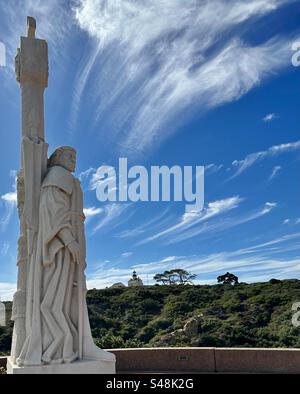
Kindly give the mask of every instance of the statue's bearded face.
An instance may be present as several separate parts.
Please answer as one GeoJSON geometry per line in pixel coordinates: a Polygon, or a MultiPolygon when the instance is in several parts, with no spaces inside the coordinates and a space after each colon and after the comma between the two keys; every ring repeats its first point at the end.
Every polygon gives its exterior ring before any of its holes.
{"type": "Polygon", "coordinates": [[[59,156],[58,160],[59,164],[67,170],[71,172],[74,172],[76,167],[76,152],[71,150],[64,150],[59,156]]]}

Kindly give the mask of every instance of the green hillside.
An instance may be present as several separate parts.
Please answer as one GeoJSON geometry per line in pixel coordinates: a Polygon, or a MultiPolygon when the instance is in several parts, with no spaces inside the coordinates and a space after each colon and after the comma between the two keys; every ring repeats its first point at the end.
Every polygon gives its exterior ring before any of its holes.
{"type": "MultiPolygon", "coordinates": [[[[87,297],[93,335],[97,344],[103,348],[135,347],[150,346],[190,346],[243,347],[300,347],[300,328],[295,328],[291,321],[293,313],[291,309],[293,303],[300,302],[300,281],[296,280],[279,281],[273,280],[267,283],[241,284],[234,286],[229,285],[199,286],[184,285],[164,286],[153,286],[137,288],[94,290],[89,291],[87,297]]],[[[0,328],[0,352],[7,352],[10,346],[11,327],[0,328]]]]}

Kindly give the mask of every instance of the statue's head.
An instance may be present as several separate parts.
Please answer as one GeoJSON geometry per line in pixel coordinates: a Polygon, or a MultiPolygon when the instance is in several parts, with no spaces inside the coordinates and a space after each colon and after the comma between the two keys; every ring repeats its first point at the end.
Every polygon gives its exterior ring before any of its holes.
{"type": "Polygon", "coordinates": [[[74,172],[76,167],[76,152],[74,148],[68,146],[64,146],[58,148],[53,152],[48,161],[48,167],[59,166],[60,166],[71,172],[74,172]]]}

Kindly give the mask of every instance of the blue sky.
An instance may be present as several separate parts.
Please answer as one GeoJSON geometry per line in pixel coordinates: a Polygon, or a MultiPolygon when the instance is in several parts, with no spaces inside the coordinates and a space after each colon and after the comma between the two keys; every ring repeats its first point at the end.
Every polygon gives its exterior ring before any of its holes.
{"type": "Polygon", "coordinates": [[[20,92],[14,76],[13,61],[20,35],[25,34],[26,15],[36,16],[38,25],[37,36],[49,42],[50,70],[49,87],[46,92],[46,134],[51,152],[57,145],[72,145],[79,151],[76,175],[80,177],[84,191],[88,258],[87,278],[89,287],[105,287],[115,282],[127,282],[134,267],[145,283],[152,283],[153,274],[172,268],[184,268],[198,275],[196,283],[215,283],[218,275],[230,270],[246,282],[263,281],[273,278],[299,278],[300,272],[300,189],[299,162],[300,142],[299,119],[300,89],[299,70],[291,65],[292,43],[300,40],[300,2],[285,0],[212,0],[208,1],[186,0],[105,0],[52,1],[32,0],[0,0],[0,41],[6,45],[7,67],[0,67],[0,158],[0,297],[10,299],[16,283],[16,246],[18,235],[15,186],[15,174],[19,166],[20,122],[20,92]],[[103,163],[117,167],[119,157],[127,157],[130,165],[193,165],[205,165],[205,206],[203,211],[187,217],[184,209],[185,203],[100,203],[96,198],[97,170],[103,163]]]}

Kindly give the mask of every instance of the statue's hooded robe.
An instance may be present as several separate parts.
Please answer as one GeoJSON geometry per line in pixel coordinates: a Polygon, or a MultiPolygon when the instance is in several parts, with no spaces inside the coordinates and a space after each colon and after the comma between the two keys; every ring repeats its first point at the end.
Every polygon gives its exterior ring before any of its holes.
{"type": "Polygon", "coordinates": [[[85,248],[83,202],[80,183],[69,171],[59,166],[54,166],[49,171],[42,184],[40,199],[39,216],[39,227],[35,251],[29,268],[26,307],[26,340],[18,360],[19,365],[41,365],[45,363],[66,363],[71,362],[78,358],[81,347],[83,358],[106,359],[105,352],[99,349],[94,345],[91,334],[85,297],[86,293],[86,283],[84,274],[85,264],[85,248]],[[74,262],[67,246],[58,234],[65,229],[69,229],[68,233],[72,235],[70,241],[74,240],[81,246],[81,261],[80,265],[74,262]]]}

